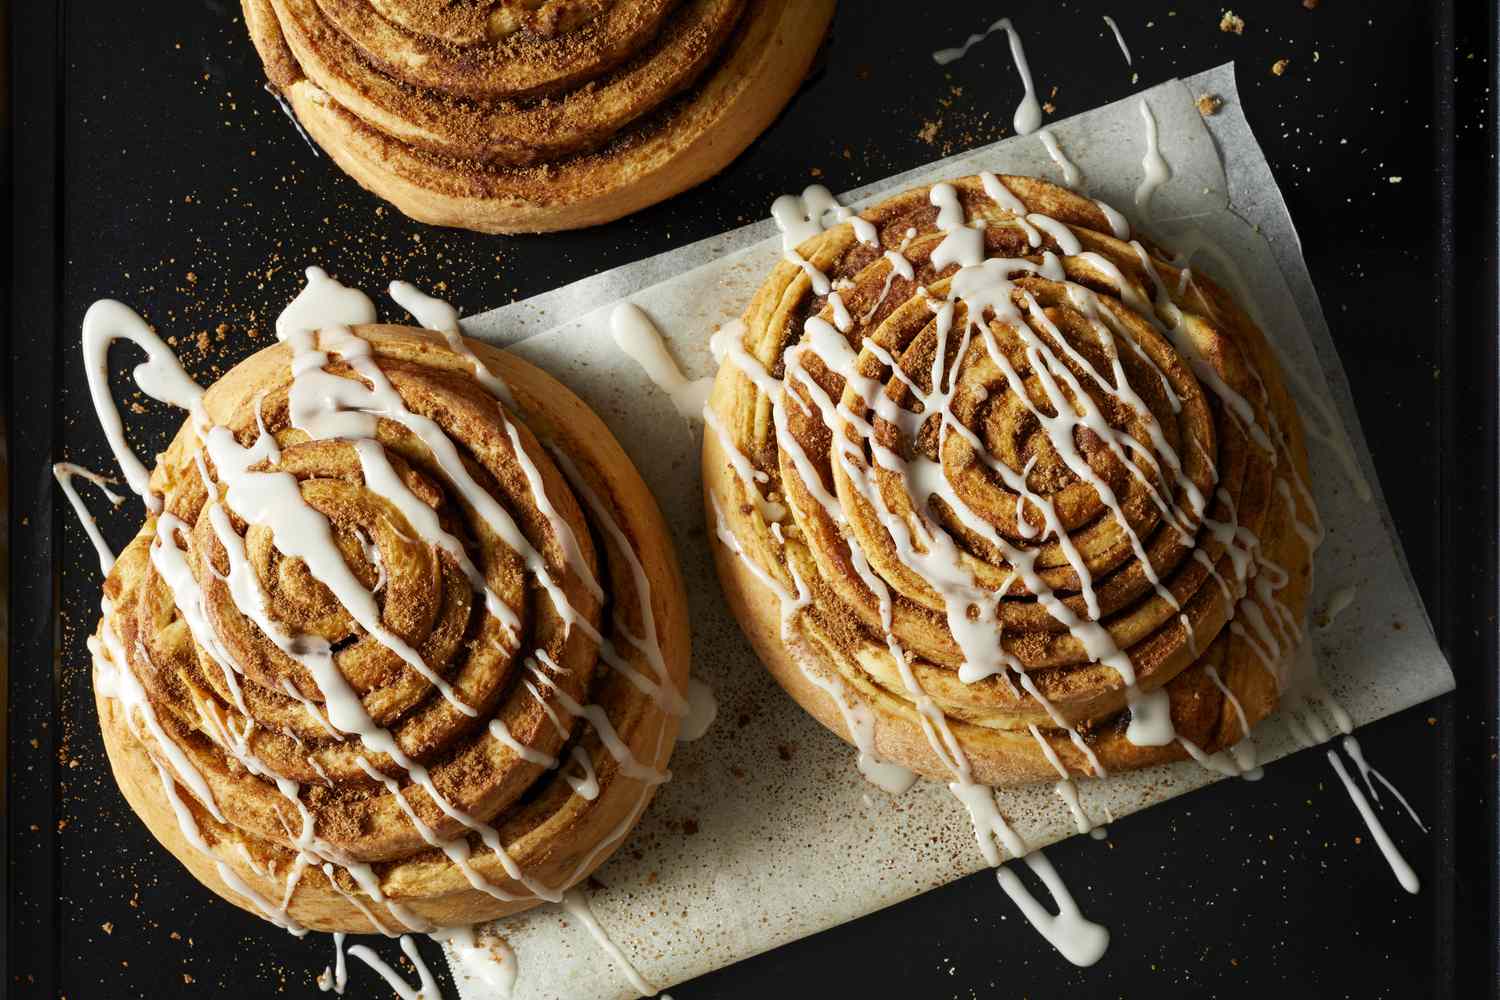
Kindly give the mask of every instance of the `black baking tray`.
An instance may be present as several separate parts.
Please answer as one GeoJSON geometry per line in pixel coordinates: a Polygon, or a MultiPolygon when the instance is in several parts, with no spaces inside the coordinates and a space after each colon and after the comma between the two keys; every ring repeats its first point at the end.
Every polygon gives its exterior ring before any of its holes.
{"type": "MultiPolygon", "coordinates": [[[[929,56],[1007,13],[1022,31],[1041,92],[1062,116],[1118,98],[1139,87],[1235,59],[1245,107],[1296,220],[1413,573],[1458,678],[1458,692],[1366,728],[1365,747],[1432,827],[1426,838],[1399,817],[1390,825],[1425,883],[1416,898],[1399,890],[1320,753],[1277,762],[1260,784],[1223,783],[1117,823],[1106,846],[1081,838],[1050,850],[1091,916],[1114,930],[1112,950],[1093,970],[1072,969],[1027,928],[985,873],[671,991],[679,999],[789,995],[946,996],[1495,996],[1496,986],[1496,486],[1497,206],[1495,184],[1497,18],[1492,4],[1275,0],[1242,5],[1243,35],[1220,32],[1221,6],[1168,0],[921,5],[844,0],[819,69],[777,124],[718,179],[632,219],[581,233],[515,240],[436,230],[384,209],[304,144],[266,93],[234,2],[74,2],[9,4],[11,247],[4,413],[8,457],[9,579],[3,978],[9,997],[307,996],[329,955],[326,939],[293,940],[204,891],[152,842],[116,792],[100,748],[81,637],[93,625],[99,579],[91,552],[51,481],[49,465],[62,456],[104,469],[110,462],[87,402],[76,336],[85,307],[99,296],[122,297],[186,345],[184,362],[204,383],[259,345],[310,262],[369,289],[397,276],[440,287],[466,312],[476,312],[763,216],[773,196],[817,180],[838,191],[1004,135],[1019,91],[1003,38],[990,40],[945,72],[929,56]],[[1114,14],[1136,57],[1127,69],[1100,16],[1114,14]]],[[[176,417],[153,409],[132,418],[138,450],[158,448],[176,417]]],[[[137,510],[101,514],[115,543],[134,531],[137,510]]],[[[360,971],[356,988],[378,996],[385,989],[360,971]]]]}

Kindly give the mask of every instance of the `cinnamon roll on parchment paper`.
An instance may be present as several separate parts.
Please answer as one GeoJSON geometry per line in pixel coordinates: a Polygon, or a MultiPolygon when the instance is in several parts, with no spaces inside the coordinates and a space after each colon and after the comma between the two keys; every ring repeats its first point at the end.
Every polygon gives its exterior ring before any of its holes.
{"type": "Polygon", "coordinates": [[[1264,336],[1245,311],[1210,279],[1170,264],[1171,251],[1133,234],[1117,211],[1034,177],[983,175],[908,191],[856,215],[821,196],[777,202],[786,250],[743,317],[715,334],[720,366],[704,439],[705,501],[720,574],[732,607],[768,669],[803,706],[861,750],[861,767],[880,780],[899,781],[901,767],[966,788],[1105,774],[1188,757],[1225,774],[1254,768],[1248,729],[1275,708],[1292,649],[1300,643],[1314,550],[1322,530],[1309,490],[1301,423],[1264,336]]]}

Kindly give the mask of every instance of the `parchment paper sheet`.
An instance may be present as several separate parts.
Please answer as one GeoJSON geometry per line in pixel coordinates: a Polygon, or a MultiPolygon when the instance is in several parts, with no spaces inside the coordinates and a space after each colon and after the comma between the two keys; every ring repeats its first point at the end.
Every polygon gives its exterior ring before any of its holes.
{"type": "MultiPolygon", "coordinates": [[[[611,339],[607,320],[614,302],[627,296],[653,316],[684,371],[695,378],[713,372],[707,341],[715,327],[739,315],[780,249],[768,220],[608,272],[465,321],[469,334],[505,345],[558,376],[601,414],[636,462],[671,523],[692,604],[694,673],[711,684],[719,700],[719,718],[704,740],[679,746],[671,764],[674,775],[618,854],[598,874],[592,901],[599,920],[648,980],[663,988],[879,909],[984,867],[965,812],[946,790],[928,781],[895,798],[865,783],[853,766],[854,751],[803,713],[761,669],[721,599],[700,504],[698,433],[611,339]]],[[[1233,258],[1264,327],[1318,394],[1333,401],[1353,439],[1368,483],[1377,483],[1339,362],[1281,195],[1239,108],[1232,67],[1227,65],[1049,126],[1065,152],[1084,171],[1086,190],[1130,215],[1146,139],[1139,103],[1148,100],[1174,177],[1154,197],[1155,231],[1170,239],[1187,227],[1199,229],[1233,258]],[[1204,120],[1192,101],[1206,91],[1226,98],[1222,113],[1204,120]]],[[[1374,501],[1360,501],[1331,452],[1310,436],[1314,491],[1330,533],[1317,562],[1314,619],[1335,589],[1358,583],[1358,600],[1328,628],[1309,631],[1328,687],[1361,725],[1436,696],[1453,687],[1376,487],[1374,501]]],[[[552,906],[498,924],[519,958],[516,1000],[624,1000],[636,993],[582,927],[552,906]]],[[[843,202],[856,206],[916,184],[986,170],[1060,177],[1038,138],[1011,138],[847,193],[843,202]]],[[[1217,779],[1196,764],[1183,764],[1079,783],[1084,807],[1091,817],[1126,815],[1217,779]]],[[[1048,784],[1000,794],[1005,813],[1029,845],[1045,846],[1075,832],[1066,809],[1048,784]]],[[[1255,731],[1263,762],[1298,749],[1279,717],[1255,731]]],[[[1235,290],[1236,277],[1206,254],[1192,263],[1235,290]]],[[[465,1000],[478,1000],[485,991],[454,967],[465,1000]]],[[[1010,905],[997,890],[994,906],[1010,905]]]]}

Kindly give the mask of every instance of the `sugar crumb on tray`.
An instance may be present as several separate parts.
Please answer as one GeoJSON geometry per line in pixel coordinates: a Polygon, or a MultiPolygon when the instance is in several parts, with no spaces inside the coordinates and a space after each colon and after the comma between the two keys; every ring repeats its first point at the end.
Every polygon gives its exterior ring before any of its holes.
{"type": "Polygon", "coordinates": [[[1246,24],[1243,18],[1232,11],[1226,9],[1223,14],[1219,23],[1219,28],[1221,32],[1239,35],[1243,34],[1246,24]]]}

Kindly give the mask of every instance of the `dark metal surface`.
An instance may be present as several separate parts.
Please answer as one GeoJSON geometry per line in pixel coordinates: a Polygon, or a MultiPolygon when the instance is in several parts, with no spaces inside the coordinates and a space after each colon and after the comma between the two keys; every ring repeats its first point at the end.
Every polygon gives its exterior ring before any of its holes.
{"type": "MultiPolygon", "coordinates": [[[[1141,86],[1236,59],[1245,109],[1288,196],[1415,576],[1460,681],[1457,694],[1368,727],[1365,748],[1433,828],[1428,837],[1394,814],[1389,826],[1425,882],[1421,896],[1400,891],[1321,753],[1276,763],[1261,783],[1227,782],[1113,825],[1107,844],[1080,838],[1049,851],[1092,917],[1114,930],[1111,952],[1091,971],[1071,968],[1030,930],[985,874],[671,991],[678,999],[861,994],[868,996],[1485,996],[1495,991],[1495,744],[1496,206],[1494,190],[1496,21],[1485,3],[1246,3],[1243,36],[1218,31],[1219,5],[1154,2],[911,5],[844,0],[822,69],[764,138],[712,183],[623,222],[578,234],[507,240],[412,225],[368,196],[305,146],[267,94],[234,3],[73,2],[12,5],[14,169],[6,401],[12,498],[5,977],[11,996],[308,995],[330,952],[326,937],[295,940],[209,895],[160,850],[119,798],[100,750],[82,639],[96,616],[98,577],[92,554],[46,472],[54,457],[110,466],[84,393],[76,330],[95,297],[120,296],[185,344],[184,363],[204,383],[259,345],[310,262],[369,289],[397,276],[439,286],[468,314],[761,217],[775,194],[818,180],[837,191],[1003,135],[1020,90],[1002,37],[992,38],[947,71],[929,57],[1005,12],[1022,31],[1040,90],[1062,116],[1130,93],[1133,79],[1099,15],[1112,12],[1130,41],[1141,86]]],[[[158,447],[177,418],[152,406],[131,418],[142,451],[158,447]]],[[[102,519],[117,544],[136,528],[134,505],[102,519]]],[[[385,989],[361,969],[356,989],[379,997],[385,989]]]]}

